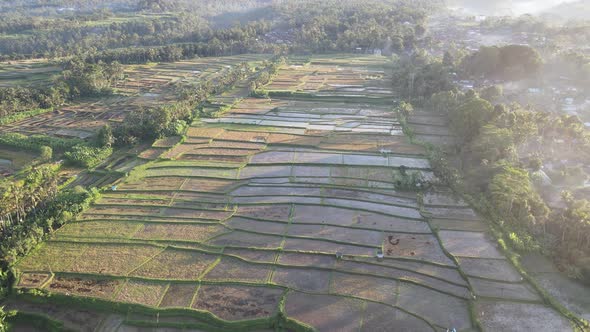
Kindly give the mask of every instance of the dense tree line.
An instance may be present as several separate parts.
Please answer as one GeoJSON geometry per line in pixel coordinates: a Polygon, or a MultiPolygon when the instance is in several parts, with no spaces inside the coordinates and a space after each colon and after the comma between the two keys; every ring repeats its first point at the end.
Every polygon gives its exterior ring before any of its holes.
{"type": "Polygon", "coordinates": [[[577,52],[560,52],[551,57],[547,62],[544,69],[544,73],[548,79],[557,79],[561,77],[566,77],[570,79],[579,86],[584,88],[586,91],[590,91],[590,56],[579,53],[577,52]]]}
{"type": "Polygon", "coordinates": [[[579,271],[590,268],[589,262],[582,259],[590,254],[590,224],[587,212],[588,205],[582,201],[575,201],[571,197],[566,200],[567,208],[550,210],[534,186],[534,172],[540,169],[541,161],[534,159],[532,165],[516,151],[525,146],[530,153],[544,155],[547,146],[553,145],[556,137],[568,142],[567,148],[585,163],[589,162],[590,137],[577,117],[564,115],[560,116],[523,108],[516,104],[505,106],[500,104],[495,106],[472,91],[465,93],[449,91],[434,94],[427,105],[430,109],[448,115],[453,132],[458,136],[458,141],[451,155],[458,161],[457,165],[463,176],[461,190],[473,196],[482,208],[497,218],[510,233],[510,239],[518,249],[527,250],[542,247],[556,253],[559,262],[567,262],[566,267],[579,271]]]}
{"type": "Polygon", "coordinates": [[[117,49],[129,49],[108,54],[123,63],[139,62],[148,58],[155,60],[172,58],[161,54],[137,54],[129,56],[136,59],[121,60],[125,53],[133,54],[131,49],[141,47],[162,52],[158,47],[174,44],[191,44],[195,50],[184,49],[184,56],[197,55],[215,55],[272,50],[277,47],[276,42],[281,39],[279,50],[324,52],[335,51],[370,51],[380,49],[388,53],[414,49],[417,41],[426,32],[425,23],[427,13],[441,5],[436,1],[425,0],[415,1],[404,0],[368,1],[351,0],[337,1],[285,1],[279,0],[225,1],[217,2],[208,0],[196,2],[184,1],[143,1],[129,2],[126,7],[133,8],[130,12],[115,15],[102,8],[89,13],[74,12],[67,15],[47,13],[38,17],[27,13],[10,11],[0,15],[10,23],[0,24],[0,31],[7,33],[5,38],[0,37],[0,56],[6,59],[16,59],[24,56],[49,57],[86,54],[92,56],[99,52],[117,49]],[[240,23],[240,13],[236,17],[236,24],[225,22],[220,17],[235,9],[243,11],[246,16],[249,9],[259,10],[258,15],[244,23],[240,23]],[[267,39],[267,34],[272,31],[276,36],[275,40],[267,39]]]}
{"type": "MultiPolygon", "coordinates": [[[[20,199],[25,201],[30,212],[25,215],[19,215],[15,218],[8,215],[2,215],[2,227],[0,231],[0,293],[5,294],[11,286],[15,279],[11,269],[17,259],[27,254],[41,242],[47,234],[52,232],[73,219],[93,202],[97,200],[100,194],[96,189],[88,190],[78,187],[57,192],[57,168],[53,168],[45,170],[35,170],[21,182],[16,182],[0,196],[0,213],[14,201],[20,199]]],[[[21,200],[16,205],[22,206],[21,200]]]]}
{"type": "Polygon", "coordinates": [[[6,87],[4,88],[0,88],[0,118],[9,116],[13,114],[39,108],[49,108],[61,105],[65,102],[66,97],[66,93],[57,87],[42,87],[38,88],[24,87],[6,87]]]}
{"type": "Polygon", "coordinates": [[[251,96],[258,97],[268,97],[268,92],[263,89],[265,85],[269,84],[278,73],[281,67],[286,63],[286,59],[284,57],[280,57],[273,61],[264,61],[263,65],[261,70],[259,70],[255,78],[251,80],[249,88],[251,96]]]}
{"type": "Polygon", "coordinates": [[[52,28],[34,30],[30,33],[18,34],[19,38],[0,38],[0,53],[5,55],[20,54],[36,57],[49,57],[64,56],[70,54],[79,54],[84,51],[101,50],[133,46],[163,45],[172,42],[185,42],[205,39],[210,31],[206,29],[206,22],[199,18],[192,15],[179,15],[175,17],[133,18],[123,22],[105,20],[104,24],[94,24],[76,20],[65,20],[49,23],[52,28]]]}
{"type": "Polygon", "coordinates": [[[410,55],[404,55],[394,60],[393,69],[393,87],[400,97],[413,102],[421,102],[426,98],[440,91],[448,91],[453,89],[450,73],[452,68],[446,65],[442,62],[429,56],[422,51],[417,51],[410,55]]]}
{"type": "Polygon", "coordinates": [[[240,80],[252,75],[252,70],[247,63],[242,63],[229,70],[209,80],[195,84],[178,84],[173,87],[178,97],[177,102],[162,106],[138,109],[130,112],[122,123],[113,129],[115,143],[119,145],[135,144],[139,141],[146,141],[168,136],[183,135],[193,119],[201,115],[198,110],[198,106],[204,102],[211,96],[222,92],[232,87],[240,80]]]}
{"type": "Polygon", "coordinates": [[[18,113],[40,108],[45,109],[61,106],[66,102],[78,97],[89,97],[110,94],[112,91],[112,87],[118,80],[122,79],[123,71],[122,66],[116,61],[108,63],[100,61],[96,63],[89,63],[85,62],[79,58],[72,58],[62,63],[63,70],[60,75],[56,77],[52,85],[45,87],[12,87],[0,88],[0,118],[7,117],[18,113]]]}
{"type": "Polygon", "coordinates": [[[201,57],[231,55],[249,53],[258,53],[277,54],[285,51],[285,48],[280,46],[266,43],[256,40],[256,38],[249,38],[245,40],[230,39],[224,40],[215,38],[208,42],[185,43],[162,46],[118,49],[92,53],[86,53],[82,56],[85,61],[91,63],[105,62],[110,63],[115,61],[124,64],[140,64],[152,62],[170,62],[197,57],[201,57]]]}
{"type": "Polygon", "coordinates": [[[539,73],[542,66],[542,60],[538,52],[533,47],[522,45],[508,45],[500,47],[494,46],[484,46],[478,51],[464,58],[461,65],[461,69],[468,75],[478,77],[497,78],[515,80],[532,77],[539,73]]]}

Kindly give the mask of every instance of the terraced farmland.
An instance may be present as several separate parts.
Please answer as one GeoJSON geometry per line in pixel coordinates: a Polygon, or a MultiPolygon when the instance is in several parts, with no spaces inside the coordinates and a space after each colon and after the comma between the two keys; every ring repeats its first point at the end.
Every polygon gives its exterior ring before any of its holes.
{"type": "Polygon", "coordinates": [[[486,232],[486,226],[466,204],[439,185],[422,148],[409,141],[384,98],[393,98],[387,88],[387,60],[379,57],[314,58],[310,65],[285,67],[268,89],[295,91],[301,87],[309,95],[263,99],[245,98],[223,117],[193,124],[184,141],[172,147],[161,158],[135,168],[127,178],[75,222],[63,227],[33,253],[19,262],[19,288],[35,288],[58,294],[61,301],[89,302],[83,299],[139,305],[117,307],[125,317],[117,324],[137,324],[206,329],[251,330],[280,329],[334,331],[442,331],[455,327],[458,331],[483,330],[570,330],[570,322],[544,303],[539,294],[523,280],[486,232]],[[413,173],[436,188],[425,193],[403,190],[403,180],[413,173]]]}
{"type": "MultiPolygon", "coordinates": [[[[271,58],[267,55],[240,55],[224,57],[187,60],[171,63],[144,65],[128,65],[124,66],[125,79],[115,87],[115,94],[111,96],[97,99],[93,98],[62,107],[52,112],[15,122],[5,126],[0,126],[0,130],[4,132],[18,132],[26,135],[39,134],[44,134],[85,139],[91,136],[103,126],[108,123],[114,123],[122,121],[128,112],[143,107],[152,107],[171,102],[177,97],[172,88],[173,83],[196,83],[209,79],[214,80],[233,67],[241,63],[246,62],[254,66],[261,64],[264,59],[271,58]]],[[[247,81],[238,83],[236,89],[242,86],[247,87],[247,81]]],[[[238,98],[244,95],[234,95],[229,91],[230,98],[238,98]]],[[[37,70],[50,70],[43,67],[37,70]]],[[[34,70],[27,68],[27,73],[34,70]]],[[[0,71],[0,87],[2,78],[0,71]]],[[[51,66],[51,70],[57,70],[51,66]]]]}

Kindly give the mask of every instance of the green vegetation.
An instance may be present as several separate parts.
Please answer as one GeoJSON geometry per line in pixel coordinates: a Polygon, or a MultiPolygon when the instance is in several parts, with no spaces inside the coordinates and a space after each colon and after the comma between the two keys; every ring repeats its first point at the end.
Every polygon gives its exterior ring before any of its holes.
{"type": "Polygon", "coordinates": [[[515,45],[509,45],[500,47],[495,46],[487,47],[481,47],[479,51],[463,59],[461,67],[467,74],[474,76],[496,77],[498,78],[516,80],[531,77],[538,73],[541,68],[542,60],[538,52],[533,48],[529,46],[515,45]]]}
{"type": "Polygon", "coordinates": [[[2,117],[0,117],[0,125],[5,125],[20,121],[21,120],[37,116],[46,113],[53,111],[53,108],[51,108],[45,109],[41,108],[39,109],[35,109],[27,111],[22,111],[15,114],[9,115],[2,117]]]}
{"type": "Polygon", "coordinates": [[[85,168],[93,168],[101,163],[109,157],[113,153],[113,149],[110,147],[94,147],[83,145],[75,145],[70,151],[65,152],[64,156],[67,161],[73,165],[85,168]]]}
{"type": "Polygon", "coordinates": [[[425,33],[426,14],[440,7],[435,2],[425,1],[372,0],[360,3],[354,0],[317,2],[311,1],[284,2],[255,0],[238,2],[234,1],[215,2],[210,0],[202,2],[180,1],[169,3],[121,1],[126,11],[119,13],[95,2],[78,4],[85,11],[56,14],[53,7],[36,6],[22,1],[3,12],[0,28],[0,51],[4,59],[16,59],[24,57],[55,57],[73,55],[85,55],[87,60],[96,62],[100,59],[106,62],[117,61],[124,63],[144,63],[150,61],[175,61],[183,57],[208,56],[253,52],[312,51],[317,52],[383,49],[390,53],[415,48],[418,39],[425,33]],[[265,38],[272,31],[279,31],[290,44],[281,45],[265,38]]]}
{"type": "Polygon", "coordinates": [[[62,64],[63,70],[60,76],[54,79],[54,84],[44,87],[18,87],[0,88],[0,125],[4,125],[51,111],[55,108],[63,105],[66,101],[70,101],[76,98],[98,96],[112,93],[112,87],[122,76],[122,66],[116,62],[108,64],[100,62],[96,64],[88,64],[77,58],[66,61],[62,64]]]}
{"type": "Polygon", "coordinates": [[[70,149],[75,146],[82,143],[82,140],[72,139],[65,139],[44,135],[37,135],[27,136],[17,133],[6,133],[4,134],[0,134],[0,145],[21,149],[29,151],[40,152],[43,147],[46,146],[51,148],[55,151],[63,152],[70,149]]]}
{"type": "Polygon", "coordinates": [[[393,85],[394,89],[400,97],[409,101],[421,103],[425,97],[429,97],[433,94],[438,92],[451,90],[453,87],[450,81],[450,67],[446,66],[440,61],[429,56],[421,50],[409,56],[405,55],[395,60],[393,66],[393,85]]]}

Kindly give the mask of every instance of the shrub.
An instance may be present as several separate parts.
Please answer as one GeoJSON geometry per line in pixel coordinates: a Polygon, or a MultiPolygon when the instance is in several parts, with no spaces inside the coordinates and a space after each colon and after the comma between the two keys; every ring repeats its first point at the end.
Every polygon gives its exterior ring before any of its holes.
{"type": "Polygon", "coordinates": [[[42,147],[45,146],[51,147],[55,151],[64,151],[69,149],[76,145],[83,143],[83,141],[79,139],[65,139],[43,135],[37,135],[27,136],[17,133],[6,133],[0,135],[0,145],[4,145],[29,151],[40,152],[42,147]]]}
{"type": "Polygon", "coordinates": [[[78,145],[73,147],[71,151],[66,152],[64,155],[65,158],[70,164],[87,168],[92,168],[96,166],[102,162],[109,157],[113,153],[113,149],[109,147],[100,148],[83,145],[78,145]]]}
{"type": "Polygon", "coordinates": [[[98,146],[103,147],[108,147],[112,146],[115,141],[115,140],[111,126],[107,124],[100,129],[97,136],[97,142],[98,146]]]}
{"type": "Polygon", "coordinates": [[[40,149],[40,159],[45,162],[50,161],[53,157],[53,150],[51,147],[47,146],[42,146],[40,149]]]}

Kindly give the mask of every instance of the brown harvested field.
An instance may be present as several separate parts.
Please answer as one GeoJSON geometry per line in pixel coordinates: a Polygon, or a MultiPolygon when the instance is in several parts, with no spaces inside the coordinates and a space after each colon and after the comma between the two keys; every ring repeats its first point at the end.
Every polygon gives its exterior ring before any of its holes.
{"type": "Polygon", "coordinates": [[[287,316],[299,321],[320,331],[355,331],[360,328],[361,322],[363,302],[359,300],[337,296],[327,295],[319,295],[307,294],[299,292],[290,292],[287,296],[285,303],[285,311],[287,316]]]}
{"type": "Polygon", "coordinates": [[[40,288],[51,276],[50,274],[42,273],[24,273],[19,277],[19,281],[17,287],[24,288],[40,288]]]}
{"type": "Polygon", "coordinates": [[[263,284],[266,283],[271,272],[272,265],[252,264],[248,263],[235,258],[224,256],[216,266],[203,277],[203,280],[210,281],[233,281],[257,283],[263,284]]]}
{"type": "Polygon", "coordinates": [[[123,205],[119,206],[113,205],[96,205],[87,211],[88,214],[107,215],[131,215],[154,216],[159,216],[163,208],[157,207],[143,207],[127,206],[123,205]]]}
{"type": "Polygon", "coordinates": [[[161,248],[147,245],[136,245],[97,243],[93,244],[61,242],[48,242],[36,250],[17,264],[20,271],[39,271],[41,270],[59,272],[90,273],[114,275],[125,275],[136,267],[149,259],[162,250],[161,248]]]}
{"type": "Polygon", "coordinates": [[[247,156],[253,154],[253,152],[248,150],[240,149],[216,148],[202,148],[200,149],[194,150],[189,153],[185,153],[184,155],[193,155],[214,156],[247,156]]]}
{"type": "Polygon", "coordinates": [[[164,149],[158,148],[151,148],[142,152],[137,156],[140,158],[150,160],[155,160],[159,158],[165,151],[164,149]]]}
{"type": "Polygon", "coordinates": [[[167,197],[162,199],[154,197],[155,198],[142,198],[128,197],[118,194],[116,192],[108,196],[103,197],[97,205],[127,205],[134,206],[132,205],[159,206],[167,206],[171,203],[171,199],[167,197]]]}
{"type": "Polygon", "coordinates": [[[183,280],[198,280],[202,273],[206,271],[209,266],[214,263],[217,258],[216,255],[201,253],[188,250],[172,249],[166,249],[134,271],[130,274],[136,276],[160,279],[183,280]]]}
{"type": "Polygon", "coordinates": [[[338,228],[333,226],[323,225],[302,225],[294,224],[289,226],[287,233],[287,236],[312,238],[315,239],[322,239],[341,242],[344,243],[357,244],[369,246],[380,246],[383,240],[383,235],[381,231],[347,228],[338,228]]]}
{"type": "Polygon", "coordinates": [[[443,263],[443,264],[452,262],[444,253],[437,239],[433,235],[411,234],[387,233],[383,244],[383,248],[385,256],[411,258],[443,263]]]}
{"type": "Polygon", "coordinates": [[[193,153],[197,153],[204,146],[198,145],[180,144],[182,145],[178,145],[166,152],[161,156],[164,158],[173,159],[178,158],[183,155],[193,153]]]}
{"type": "Polygon", "coordinates": [[[219,179],[189,179],[179,188],[182,190],[196,191],[203,192],[218,192],[222,193],[232,188],[236,185],[235,181],[219,179]]]}
{"type": "Polygon", "coordinates": [[[255,248],[268,249],[279,248],[283,240],[282,236],[265,235],[249,233],[241,231],[231,231],[233,232],[219,236],[208,241],[207,244],[220,247],[232,247],[255,248]]]}
{"type": "Polygon", "coordinates": [[[265,144],[250,142],[243,142],[229,141],[219,140],[215,139],[208,147],[215,148],[235,149],[256,150],[262,150],[266,146],[265,144]]]}
{"type": "Polygon", "coordinates": [[[375,252],[376,248],[361,246],[356,246],[344,244],[340,244],[328,241],[324,241],[311,239],[291,238],[286,238],[284,246],[285,250],[306,252],[311,253],[323,253],[335,255],[337,252],[346,255],[373,256],[375,252]]]}
{"type": "Polygon", "coordinates": [[[310,268],[298,268],[276,267],[271,281],[274,283],[288,288],[306,292],[311,292],[324,293],[328,292],[331,274],[330,271],[312,269],[310,268]]]}
{"type": "Polygon", "coordinates": [[[169,217],[187,218],[196,219],[203,219],[221,221],[228,219],[234,213],[230,211],[217,211],[207,210],[185,209],[181,209],[169,208],[165,210],[163,215],[169,217]]]}
{"type": "Polygon", "coordinates": [[[152,146],[158,148],[169,148],[179,143],[181,138],[177,136],[173,136],[171,137],[163,138],[158,140],[154,142],[152,146]]]}
{"type": "Polygon", "coordinates": [[[94,297],[104,299],[112,299],[117,288],[121,285],[122,281],[118,280],[100,279],[94,279],[73,277],[61,276],[55,276],[45,289],[51,292],[59,293],[68,295],[70,294],[87,297],[94,297]]]}
{"type": "Polygon", "coordinates": [[[176,284],[172,283],[169,287],[160,304],[160,308],[168,308],[172,307],[177,308],[186,308],[190,307],[192,301],[197,290],[197,284],[176,284]]]}
{"type": "Polygon", "coordinates": [[[255,262],[264,263],[274,263],[276,258],[277,252],[270,250],[256,250],[240,249],[226,248],[223,252],[224,254],[229,255],[236,256],[244,260],[255,262]]]}
{"type": "Polygon", "coordinates": [[[287,223],[283,223],[263,221],[254,220],[241,218],[242,217],[233,217],[224,224],[231,229],[240,230],[268,234],[283,235],[287,228],[287,223]]]}
{"type": "Polygon", "coordinates": [[[216,138],[225,132],[225,129],[221,128],[216,128],[196,127],[190,127],[187,133],[187,137],[204,138],[210,139],[212,138],[216,138]]]}
{"type": "Polygon", "coordinates": [[[257,205],[253,206],[239,206],[236,215],[256,219],[266,220],[283,221],[288,221],[291,209],[291,206],[287,205],[257,205]]]}
{"type": "Polygon", "coordinates": [[[132,222],[116,221],[85,221],[83,222],[75,222],[68,225],[70,227],[63,228],[56,232],[56,236],[61,237],[76,237],[117,238],[125,238],[133,235],[141,224],[132,222]]]}
{"type": "Polygon", "coordinates": [[[147,178],[142,180],[141,182],[125,183],[118,186],[118,190],[178,190],[185,181],[186,180],[182,178],[168,177],[163,177],[159,178],[147,178]]]}
{"type": "Polygon", "coordinates": [[[185,224],[180,223],[172,224],[156,223],[154,224],[146,224],[135,233],[132,237],[135,238],[153,240],[189,241],[194,242],[202,242],[212,237],[227,231],[223,226],[217,225],[207,225],[185,224]]]}
{"type": "Polygon", "coordinates": [[[284,265],[295,266],[311,267],[332,268],[336,260],[335,256],[310,254],[291,252],[284,252],[279,255],[278,264],[284,265]]]}
{"type": "Polygon", "coordinates": [[[144,305],[153,307],[157,307],[167,288],[167,284],[141,281],[129,280],[122,288],[119,292],[116,298],[117,301],[144,305]]]}
{"type": "Polygon", "coordinates": [[[330,284],[330,292],[334,294],[347,295],[370,300],[392,305],[396,304],[398,289],[398,282],[395,280],[385,279],[367,276],[347,274],[334,272],[330,284]]]}
{"type": "Polygon", "coordinates": [[[275,314],[278,308],[279,300],[284,290],[274,288],[250,286],[214,285],[202,285],[199,289],[193,308],[200,310],[205,310],[210,312],[219,318],[230,321],[246,320],[269,317],[275,314]]]}
{"type": "Polygon", "coordinates": [[[271,133],[267,140],[267,144],[283,144],[303,146],[309,146],[313,147],[315,146],[319,146],[321,141],[322,141],[322,137],[317,137],[305,135],[279,134],[281,133],[271,133]]]}
{"type": "Polygon", "coordinates": [[[222,154],[218,155],[202,154],[204,155],[196,154],[185,154],[177,159],[183,161],[208,162],[216,164],[215,165],[224,163],[229,164],[231,163],[236,164],[244,164],[249,160],[247,155],[242,156],[228,155],[224,155],[222,154]]]}
{"type": "Polygon", "coordinates": [[[270,134],[265,132],[243,131],[235,131],[226,131],[219,136],[218,139],[245,142],[253,142],[257,143],[266,142],[270,134]]]}

